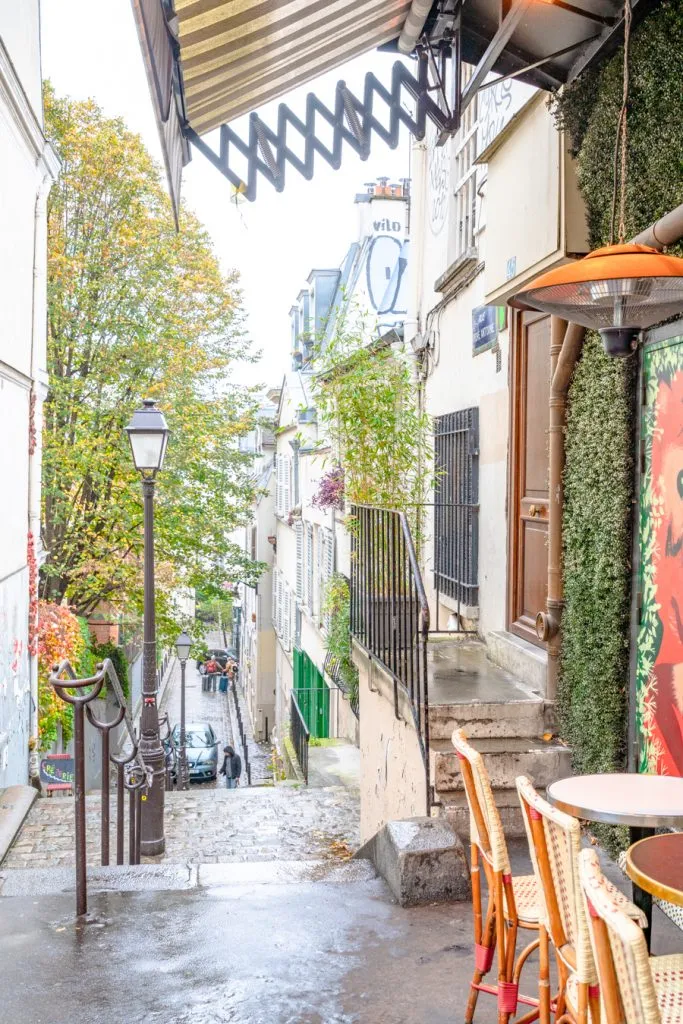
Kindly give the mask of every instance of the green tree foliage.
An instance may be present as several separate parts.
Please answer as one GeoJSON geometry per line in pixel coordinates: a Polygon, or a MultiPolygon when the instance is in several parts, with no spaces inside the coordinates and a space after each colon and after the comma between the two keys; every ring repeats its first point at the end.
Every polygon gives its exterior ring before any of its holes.
{"type": "Polygon", "coordinates": [[[325,586],[322,608],[323,614],[329,618],[326,633],[326,649],[339,663],[340,681],[352,702],[356,701],[358,696],[358,670],[352,660],[350,625],[350,595],[349,582],[343,574],[334,573],[325,586]]]}
{"type": "Polygon", "coordinates": [[[414,512],[415,506],[424,501],[428,484],[426,467],[429,433],[429,419],[421,410],[417,385],[411,364],[403,352],[373,341],[373,324],[354,310],[338,319],[331,339],[320,349],[316,362],[317,373],[316,402],[325,440],[332,447],[334,463],[343,467],[345,499],[352,503],[372,505],[414,512]]]}
{"type": "Polygon", "coordinates": [[[48,86],[45,109],[46,130],[61,157],[62,172],[50,195],[48,215],[48,347],[49,393],[44,409],[43,459],[44,545],[49,554],[41,575],[41,596],[57,603],[63,599],[86,616],[103,600],[133,616],[141,603],[142,500],[123,427],[144,396],[157,397],[172,431],[165,467],[157,482],[156,543],[158,573],[158,614],[161,638],[174,639],[177,628],[170,595],[176,585],[199,586],[206,595],[221,596],[223,582],[251,578],[256,568],[227,538],[233,528],[247,521],[252,494],[249,457],[238,451],[237,438],[252,426],[255,410],[253,395],[230,382],[234,361],[249,357],[243,329],[236,275],[223,275],[205,230],[189,212],[182,212],[180,233],[175,231],[170,206],[157,168],[139,139],[118,119],[107,119],[92,101],[77,103],[57,98],[48,86]]]}

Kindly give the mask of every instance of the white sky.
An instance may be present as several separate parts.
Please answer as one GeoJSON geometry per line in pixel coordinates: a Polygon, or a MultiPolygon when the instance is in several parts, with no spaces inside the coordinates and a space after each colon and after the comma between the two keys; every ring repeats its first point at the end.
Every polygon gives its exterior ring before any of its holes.
{"type": "MultiPolygon", "coordinates": [[[[240,369],[235,377],[244,383],[278,385],[289,363],[290,342],[288,312],[312,267],[337,267],[357,234],[353,196],[377,176],[386,175],[394,181],[409,174],[409,146],[406,134],[394,152],[375,138],[371,157],[364,163],[348,148],[341,169],[335,172],[324,162],[317,163],[313,180],[308,182],[288,167],[285,190],[279,194],[264,180],[259,180],[256,202],[233,205],[229,183],[196,149],[184,175],[183,196],[209,230],[223,267],[239,270],[250,334],[263,355],[261,362],[240,369]]],[[[92,96],[108,116],[122,116],[130,129],[140,134],[149,150],[161,163],[161,153],[138,40],[129,0],[42,0],[42,59],[44,76],[51,79],[58,93],[80,100],[92,96]]],[[[374,53],[364,56],[283,98],[295,111],[303,113],[306,92],[312,89],[332,107],[336,82],[343,78],[358,95],[366,72],[371,69],[388,85],[394,55],[374,53]]],[[[274,127],[277,104],[270,104],[260,111],[274,127]]],[[[246,118],[233,127],[244,125],[246,136],[246,118]]]]}

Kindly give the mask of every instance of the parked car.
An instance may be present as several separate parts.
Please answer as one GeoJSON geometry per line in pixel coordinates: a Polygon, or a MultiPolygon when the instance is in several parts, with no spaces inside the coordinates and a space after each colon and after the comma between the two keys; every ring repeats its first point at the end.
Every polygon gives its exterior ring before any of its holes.
{"type": "MultiPolygon", "coordinates": [[[[190,780],[216,780],[218,767],[218,741],[213,729],[210,724],[198,722],[192,722],[186,725],[186,746],[187,760],[190,780]]],[[[180,745],[180,725],[176,724],[173,729],[173,741],[178,750],[180,745]]]]}

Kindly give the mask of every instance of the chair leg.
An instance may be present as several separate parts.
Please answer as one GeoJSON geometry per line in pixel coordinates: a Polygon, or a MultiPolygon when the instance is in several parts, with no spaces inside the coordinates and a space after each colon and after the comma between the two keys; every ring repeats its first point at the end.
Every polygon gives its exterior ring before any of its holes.
{"type": "Polygon", "coordinates": [[[490,969],[493,959],[495,948],[495,915],[493,894],[489,893],[486,917],[482,930],[481,921],[481,889],[478,875],[473,875],[473,901],[475,917],[475,969],[470,989],[470,993],[465,1014],[465,1024],[472,1024],[479,994],[478,986],[490,969]]]}
{"type": "Polygon", "coordinates": [[[539,1024],[550,1024],[551,1015],[549,952],[549,945],[548,934],[542,923],[539,929],[539,1024]]]}

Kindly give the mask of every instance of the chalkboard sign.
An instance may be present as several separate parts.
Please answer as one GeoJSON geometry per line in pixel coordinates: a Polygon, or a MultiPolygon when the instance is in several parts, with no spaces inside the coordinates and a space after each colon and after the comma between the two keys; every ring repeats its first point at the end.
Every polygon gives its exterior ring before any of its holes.
{"type": "Polygon", "coordinates": [[[73,787],[75,768],[74,759],[71,755],[65,754],[52,754],[43,758],[40,763],[40,780],[45,786],[58,785],[62,786],[67,785],[73,787]]]}

